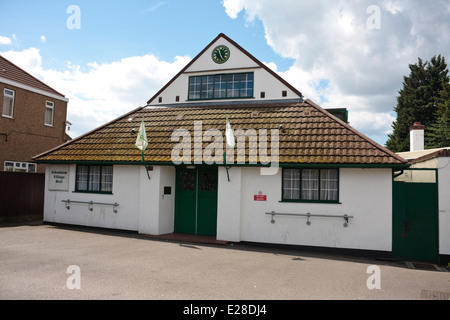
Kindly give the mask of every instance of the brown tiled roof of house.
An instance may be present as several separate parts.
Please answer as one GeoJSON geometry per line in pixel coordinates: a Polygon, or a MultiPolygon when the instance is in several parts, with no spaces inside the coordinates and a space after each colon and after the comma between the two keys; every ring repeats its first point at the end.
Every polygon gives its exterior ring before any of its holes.
{"type": "MultiPolygon", "coordinates": [[[[194,121],[201,121],[203,134],[207,129],[219,129],[225,138],[225,123],[227,115],[233,129],[256,129],[268,129],[268,155],[270,155],[270,129],[279,129],[283,126],[284,132],[279,130],[279,160],[281,164],[316,164],[394,166],[406,164],[405,160],[358,132],[311,101],[307,100],[303,102],[258,103],[219,105],[210,106],[204,105],[176,107],[139,108],[101,127],[50,151],[35,157],[37,162],[76,162],[139,163],[142,159],[141,151],[134,146],[141,121],[144,118],[149,145],[145,152],[145,161],[152,164],[163,163],[171,163],[171,151],[180,141],[171,141],[172,132],[176,129],[185,129],[190,132],[192,144],[192,162],[199,159],[194,157],[194,121]]],[[[208,145],[213,141],[203,141],[203,150],[208,145]]],[[[249,141],[246,145],[246,155],[248,156],[249,141]]]]}
{"type": "Polygon", "coordinates": [[[30,74],[0,55],[0,78],[2,78],[22,84],[37,89],[53,94],[63,97],[65,96],[52,88],[30,74]]]}

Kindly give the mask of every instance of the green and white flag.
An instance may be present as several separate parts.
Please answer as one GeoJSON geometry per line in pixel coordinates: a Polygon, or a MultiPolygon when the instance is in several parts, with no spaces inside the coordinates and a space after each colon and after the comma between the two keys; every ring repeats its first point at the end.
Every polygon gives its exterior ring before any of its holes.
{"type": "Polygon", "coordinates": [[[227,115],[226,124],[226,140],[227,144],[230,148],[234,148],[235,146],[235,140],[232,128],[231,127],[230,123],[227,115]]]}
{"type": "Polygon", "coordinates": [[[136,147],[142,151],[143,152],[144,152],[148,145],[148,143],[145,126],[144,121],[144,119],[142,119],[142,120],[139,131],[137,136],[136,143],[136,147]]]}

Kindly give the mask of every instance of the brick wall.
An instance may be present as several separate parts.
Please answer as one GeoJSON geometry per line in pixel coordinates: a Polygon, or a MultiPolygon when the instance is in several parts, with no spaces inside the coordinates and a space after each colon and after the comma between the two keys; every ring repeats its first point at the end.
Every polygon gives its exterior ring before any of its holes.
{"type": "MultiPolygon", "coordinates": [[[[10,161],[29,162],[33,156],[37,155],[55,147],[65,142],[65,124],[67,113],[67,102],[63,101],[7,84],[0,83],[0,172],[4,170],[4,161],[10,161]],[[4,88],[15,91],[14,104],[14,110],[13,119],[1,116],[3,105],[4,88]],[[54,104],[54,115],[53,126],[44,125],[45,117],[46,101],[52,101],[54,104]]],[[[45,165],[38,165],[38,172],[45,172],[45,165]]]]}

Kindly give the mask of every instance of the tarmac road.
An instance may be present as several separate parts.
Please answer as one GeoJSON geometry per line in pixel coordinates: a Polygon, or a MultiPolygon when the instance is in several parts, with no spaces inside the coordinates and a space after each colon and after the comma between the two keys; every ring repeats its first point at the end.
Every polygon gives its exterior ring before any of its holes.
{"type": "Polygon", "coordinates": [[[418,300],[433,297],[447,298],[450,291],[450,272],[409,269],[404,263],[352,258],[295,251],[270,249],[238,245],[217,246],[156,240],[132,233],[45,225],[33,225],[0,227],[0,299],[5,300],[54,300],[102,299],[107,300],[149,299],[164,300],[255,300],[418,300]]]}

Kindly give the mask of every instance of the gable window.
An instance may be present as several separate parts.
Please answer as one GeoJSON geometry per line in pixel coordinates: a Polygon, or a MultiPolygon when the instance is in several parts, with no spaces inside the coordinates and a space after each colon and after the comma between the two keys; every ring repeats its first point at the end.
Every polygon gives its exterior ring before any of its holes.
{"type": "Polygon", "coordinates": [[[54,102],[48,101],[46,101],[45,116],[45,120],[44,124],[48,126],[53,126],[54,112],[54,102]]]}
{"type": "Polygon", "coordinates": [[[113,171],[113,166],[84,165],[77,165],[76,184],[75,191],[80,192],[105,193],[112,193],[113,171]]]}
{"type": "Polygon", "coordinates": [[[283,169],[282,194],[282,201],[319,202],[330,202],[337,203],[339,200],[339,169],[283,169]]]}
{"type": "Polygon", "coordinates": [[[225,99],[238,98],[253,98],[254,77],[253,73],[237,73],[235,74],[225,74],[202,76],[194,76],[189,78],[189,94],[188,99],[191,100],[225,99]]]}
{"type": "Polygon", "coordinates": [[[3,101],[2,112],[2,116],[5,117],[13,118],[14,100],[14,98],[15,94],[13,90],[5,89],[4,90],[3,101]]]}

